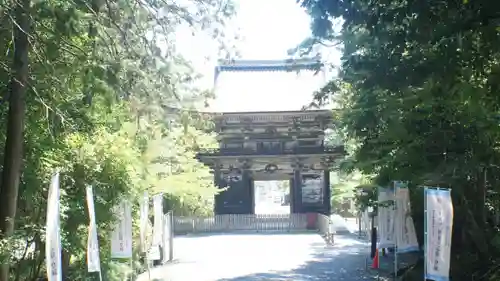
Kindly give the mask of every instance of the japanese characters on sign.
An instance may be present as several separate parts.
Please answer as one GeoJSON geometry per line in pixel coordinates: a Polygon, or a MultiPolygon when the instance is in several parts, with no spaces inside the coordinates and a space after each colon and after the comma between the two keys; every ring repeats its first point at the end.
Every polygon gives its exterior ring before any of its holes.
{"type": "Polygon", "coordinates": [[[449,280],[450,258],[453,220],[453,207],[450,194],[450,190],[434,189],[426,188],[425,193],[426,212],[425,221],[426,226],[425,241],[426,270],[425,275],[427,279],[434,280],[449,280]]]}

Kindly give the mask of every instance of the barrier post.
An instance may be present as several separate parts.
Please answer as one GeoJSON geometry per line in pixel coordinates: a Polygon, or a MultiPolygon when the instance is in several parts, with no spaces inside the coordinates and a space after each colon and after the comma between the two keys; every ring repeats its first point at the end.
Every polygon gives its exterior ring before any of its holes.
{"type": "Polygon", "coordinates": [[[427,267],[427,234],[428,236],[427,229],[427,195],[428,187],[424,187],[424,269],[423,280],[426,281],[427,267]]]}
{"type": "Polygon", "coordinates": [[[394,229],[394,234],[395,239],[394,244],[395,244],[394,259],[394,280],[397,280],[398,268],[398,235],[400,227],[402,230],[403,226],[403,225],[399,226],[397,213],[398,212],[397,208],[397,204],[398,198],[396,197],[397,195],[397,190],[399,187],[394,181],[393,185],[393,189],[394,195],[393,194],[394,202],[393,207],[395,210],[394,221],[393,223],[395,224],[394,229]]]}
{"type": "Polygon", "coordinates": [[[167,220],[169,224],[169,242],[168,240],[169,246],[169,256],[168,261],[171,262],[173,261],[174,249],[173,250],[174,244],[174,228],[173,213],[171,210],[168,214],[168,220],[167,220]]]}
{"type": "Polygon", "coordinates": [[[370,257],[373,259],[375,256],[377,249],[377,230],[375,226],[375,212],[373,212],[371,218],[372,216],[371,223],[371,252],[370,257]]]}

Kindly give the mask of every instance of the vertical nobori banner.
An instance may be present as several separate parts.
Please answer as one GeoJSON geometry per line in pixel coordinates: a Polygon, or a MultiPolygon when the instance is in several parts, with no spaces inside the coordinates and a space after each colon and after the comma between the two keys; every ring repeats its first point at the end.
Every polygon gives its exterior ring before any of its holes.
{"type": "Polygon", "coordinates": [[[408,252],[419,251],[420,249],[418,242],[415,228],[412,216],[411,215],[411,206],[410,201],[409,190],[406,183],[400,182],[394,182],[395,196],[396,213],[395,226],[395,232],[397,249],[398,253],[403,253],[408,252]]]}
{"type": "Polygon", "coordinates": [[[151,248],[149,252],[148,258],[151,260],[161,260],[160,247],[162,245],[163,231],[163,194],[159,194],[153,196],[153,210],[154,216],[153,235],[153,239],[151,248]]]}
{"type": "Polygon", "coordinates": [[[378,193],[378,204],[388,205],[386,206],[381,206],[378,208],[377,221],[378,226],[377,233],[379,237],[379,248],[384,248],[393,247],[395,244],[395,235],[394,228],[395,212],[394,207],[392,204],[394,201],[394,193],[392,189],[386,188],[379,188],[378,193]]]}
{"type": "Polygon", "coordinates": [[[48,281],[62,281],[61,252],[60,225],[60,192],[59,173],[57,173],[52,177],[48,194],[48,200],[46,224],[46,265],[48,281]]]}
{"type": "Polygon", "coordinates": [[[140,235],[141,249],[143,253],[147,252],[146,239],[146,235],[148,223],[149,215],[149,200],[148,191],[144,192],[142,200],[140,202],[140,235]]]}
{"type": "Polygon", "coordinates": [[[441,281],[449,280],[450,260],[452,232],[453,220],[453,207],[450,190],[429,188],[425,188],[425,264],[425,278],[430,280],[441,281]]]}
{"type": "Polygon", "coordinates": [[[99,249],[98,242],[97,229],[95,215],[94,199],[92,186],[88,185],[86,189],[86,194],[87,204],[89,216],[89,227],[87,251],[87,260],[88,272],[101,272],[100,264],[99,249]]]}
{"type": "Polygon", "coordinates": [[[367,237],[369,237],[371,229],[370,220],[370,218],[368,210],[366,210],[362,213],[360,222],[361,226],[361,230],[365,233],[367,237]]]}
{"type": "Polygon", "coordinates": [[[132,258],[132,223],[131,206],[128,201],[123,201],[118,207],[116,213],[118,221],[112,234],[111,243],[111,258],[132,258]]]}

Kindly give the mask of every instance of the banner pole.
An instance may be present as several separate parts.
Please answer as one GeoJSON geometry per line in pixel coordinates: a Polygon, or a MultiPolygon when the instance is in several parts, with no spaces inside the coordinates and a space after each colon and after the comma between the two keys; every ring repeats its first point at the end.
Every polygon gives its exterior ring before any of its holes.
{"type": "Polygon", "coordinates": [[[427,227],[427,199],[428,187],[424,187],[424,269],[423,280],[426,281],[427,267],[427,246],[428,248],[427,241],[427,234],[428,236],[427,227]]]}
{"type": "MultiPolygon", "coordinates": [[[[148,281],[152,280],[151,279],[151,275],[150,266],[149,262],[146,262],[147,266],[148,276],[148,281]]],[[[146,259],[145,259],[146,261],[148,260],[146,259]]]]}
{"type": "Polygon", "coordinates": [[[395,218],[393,222],[394,224],[395,234],[394,238],[395,238],[395,246],[394,257],[395,255],[394,262],[394,280],[397,280],[398,262],[398,243],[399,229],[400,227],[397,222],[399,221],[397,218],[398,214],[397,203],[397,192],[396,192],[398,187],[394,181],[393,184],[394,189],[393,190],[394,194],[393,196],[394,200],[394,204],[393,208],[395,209],[395,218]]]}
{"type": "Polygon", "coordinates": [[[171,211],[167,214],[169,214],[169,253],[169,261],[172,262],[174,258],[174,221],[173,212],[171,211]]]}
{"type": "Polygon", "coordinates": [[[130,280],[133,281],[134,279],[134,266],[133,255],[130,259],[131,272],[130,276],[130,280]]]}

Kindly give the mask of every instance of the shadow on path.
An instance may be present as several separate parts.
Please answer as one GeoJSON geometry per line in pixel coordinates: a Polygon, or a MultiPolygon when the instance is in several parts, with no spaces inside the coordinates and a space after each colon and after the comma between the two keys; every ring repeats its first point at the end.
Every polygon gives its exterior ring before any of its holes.
{"type": "MultiPolygon", "coordinates": [[[[366,254],[367,247],[358,243],[350,245],[340,245],[331,247],[327,246],[323,243],[316,243],[311,245],[314,251],[312,258],[299,267],[293,269],[282,271],[255,273],[243,276],[219,279],[218,281],[262,281],[266,280],[273,281],[314,281],[327,280],[352,281],[377,280],[377,273],[366,269],[366,254]]],[[[349,239],[353,236],[349,235],[345,238],[349,239]]]]}
{"type": "MultiPolygon", "coordinates": [[[[176,253],[177,262],[153,269],[151,273],[152,280],[171,281],[302,281],[336,280],[341,281],[357,281],[376,280],[377,273],[366,269],[366,258],[369,253],[369,244],[356,239],[356,235],[337,235],[335,245],[327,246],[319,235],[315,234],[289,235],[291,234],[254,233],[240,234],[217,234],[187,237],[183,237],[177,242],[176,253]]],[[[143,281],[148,279],[143,275],[139,280],[143,281]]]]}

